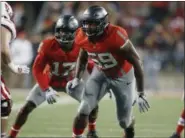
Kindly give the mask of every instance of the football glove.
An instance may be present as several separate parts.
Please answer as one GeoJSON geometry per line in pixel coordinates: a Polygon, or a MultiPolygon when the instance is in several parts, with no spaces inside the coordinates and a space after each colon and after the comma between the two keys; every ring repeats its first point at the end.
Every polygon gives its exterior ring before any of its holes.
{"type": "Polygon", "coordinates": [[[29,69],[26,65],[16,65],[12,62],[8,64],[9,68],[15,73],[20,74],[29,74],[30,71],[30,67],[29,69]]]}
{"type": "Polygon", "coordinates": [[[137,92],[139,93],[138,96],[138,102],[139,110],[141,113],[147,111],[149,111],[147,110],[151,107],[150,106],[148,102],[144,93],[142,92],[137,92]]]}
{"type": "Polygon", "coordinates": [[[48,104],[52,104],[56,102],[57,102],[57,96],[59,96],[59,95],[53,88],[49,87],[45,92],[46,93],[45,97],[46,95],[46,99],[48,103],[48,104]]]}

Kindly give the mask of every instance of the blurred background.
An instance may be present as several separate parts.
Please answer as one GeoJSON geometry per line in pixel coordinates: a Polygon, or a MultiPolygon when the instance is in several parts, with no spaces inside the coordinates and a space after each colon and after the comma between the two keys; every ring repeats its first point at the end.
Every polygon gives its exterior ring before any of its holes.
{"type": "MultiPolygon", "coordinates": [[[[15,63],[20,64],[25,64],[31,67],[37,54],[37,49],[41,41],[46,38],[52,36],[55,23],[59,16],[66,14],[74,14],[79,20],[82,14],[82,13],[88,6],[96,4],[105,7],[109,13],[109,19],[112,24],[119,25],[127,30],[130,38],[144,61],[145,79],[145,86],[147,90],[157,93],[160,91],[172,91],[179,92],[184,90],[184,18],[184,2],[50,2],[36,2],[38,1],[30,2],[18,2],[9,2],[14,11],[14,20],[17,30],[17,39],[11,44],[12,56],[15,63]]],[[[12,73],[4,67],[6,84],[11,88],[31,88],[35,83],[32,74],[19,76],[12,73]]]]}

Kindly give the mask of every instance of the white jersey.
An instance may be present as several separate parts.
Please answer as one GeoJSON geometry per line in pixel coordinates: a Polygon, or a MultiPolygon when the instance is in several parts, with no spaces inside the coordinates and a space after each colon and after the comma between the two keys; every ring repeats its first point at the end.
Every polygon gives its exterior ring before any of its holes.
{"type": "Polygon", "coordinates": [[[6,28],[11,32],[12,36],[11,41],[15,39],[16,37],[16,30],[15,25],[11,20],[4,18],[6,17],[1,17],[1,26],[5,27],[6,28]]]}

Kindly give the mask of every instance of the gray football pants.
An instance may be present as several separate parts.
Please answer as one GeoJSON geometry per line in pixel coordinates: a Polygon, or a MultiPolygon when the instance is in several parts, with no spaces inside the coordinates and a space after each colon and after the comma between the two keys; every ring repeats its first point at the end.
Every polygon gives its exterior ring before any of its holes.
{"type": "MultiPolygon", "coordinates": [[[[43,92],[40,88],[38,84],[35,84],[34,86],[29,93],[29,94],[26,99],[27,101],[31,101],[32,102],[37,106],[38,106],[43,103],[46,99],[45,92],[43,92]]],[[[81,100],[83,90],[82,90],[84,86],[84,84],[82,80],[79,85],[75,88],[75,92],[70,93],[70,96],[80,102],[81,100]]],[[[56,89],[57,91],[61,91],[66,92],[66,89],[64,88],[60,88],[62,89],[56,89]]]]}
{"type": "Polygon", "coordinates": [[[117,110],[117,118],[121,127],[124,129],[128,127],[130,125],[132,118],[132,105],[135,98],[135,84],[134,69],[132,68],[128,73],[123,75],[122,77],[114,79],[106,77],[104,73],[100,71],[95,67],[91,75],[88,79],[83,90],[83,93],[81,102],[78,111],[79,113],[89,115],[92,110],[104,96],[107,93],[108,89],[111,89],[115,97],[117,110]]]}
{"type": "MultiPolygon", "coordinates": [[[[36,106],[40,105],[41,104],[46,100],[45,95],[44,91],[43,93],[42,91],[38,84],[35,84],[34,86],[29,93],[29,94],[26,99],[28,101],[30,101],[36,104],[36,106]]],[[[88,79],[89,75],[89,74],[86,70],[84,74],[82,77],[84,81],[81,81],[79,85],[73,90],[75,92],[72,92],[68,93],[68,95],[80,102],[82,97],[82,94],[84,86],[84,82],[88,79]]],[[[65,89],[67,88],[58,88],[60,89],[56,88],[58,89],[52,88],[56,90],[56,91],[60,91],[65,92],[70,91],[65,89]]]]}

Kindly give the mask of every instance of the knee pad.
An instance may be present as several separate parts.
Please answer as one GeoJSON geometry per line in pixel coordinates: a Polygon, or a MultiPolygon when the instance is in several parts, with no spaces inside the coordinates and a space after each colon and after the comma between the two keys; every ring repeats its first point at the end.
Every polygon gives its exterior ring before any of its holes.
{"type": "Polygon", "coordinates": [[[89,115],[91,111],[91,108],[88,102],[84,100],[83,101],[82,100],[79,108],[78,111],[79,114],[89,115]]]}
{"type": "Polygon", "coordinates": [[[9,116],[9,115],[11,112],[12,104],[12,100],[10,99],[6,100],[1,100],[1,117],[5,117],[9,116]]]}

